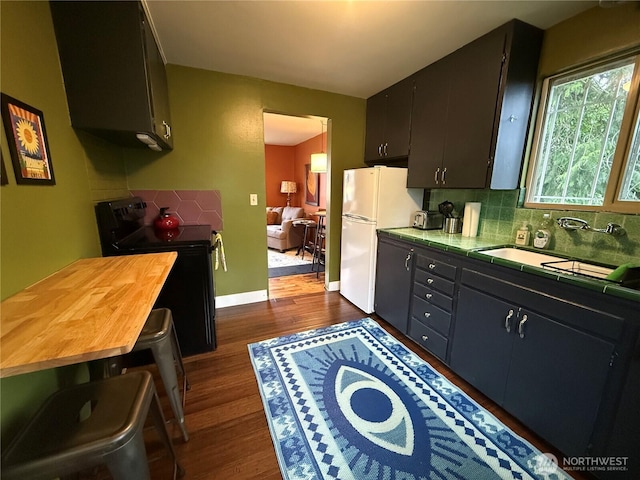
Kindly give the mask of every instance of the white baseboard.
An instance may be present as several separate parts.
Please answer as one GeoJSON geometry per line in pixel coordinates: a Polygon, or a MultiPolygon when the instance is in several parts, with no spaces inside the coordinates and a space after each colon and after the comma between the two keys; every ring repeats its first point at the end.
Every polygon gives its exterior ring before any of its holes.
{"type": "Polygon", "coordinates": [[[260,302],[269,300],[267,290],[259,290],[261,291],[246,292],[235,294],[220,296],[216,296],[215,300],[216,304],[216,308],[222,308],[260,302]]]}
{"type": "Polygon", "coordinates": [[[329,282],[327,286],[327,291],[339,291],[340,289],[340,281],[332,281],[334,282],[329,282]]]}

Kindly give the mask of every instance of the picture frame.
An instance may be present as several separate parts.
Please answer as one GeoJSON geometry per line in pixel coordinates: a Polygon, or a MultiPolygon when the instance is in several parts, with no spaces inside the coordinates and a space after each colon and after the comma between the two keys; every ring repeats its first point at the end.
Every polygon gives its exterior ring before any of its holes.
{"type": "Polygon", "coordinates": [[[8,184],[8,182],[6,170],[2,153],[0,151],[0,169],[1,167],[0,176],[0,185],[4,185],[8,184]]]}
{"type": "Polygon", "coordinates": [[[17,184],[42,185],[55,185],[55,180],[47,138],[43,112],[8,95],[0,93],[0,107],[7,140],[17,184]]]}
{"type": "Polygon", "coordinates": [[[319,206],[319,173],[315,173],[311,171],[311,164],[305,164],[305,204],[313,206],[319,206]]]}

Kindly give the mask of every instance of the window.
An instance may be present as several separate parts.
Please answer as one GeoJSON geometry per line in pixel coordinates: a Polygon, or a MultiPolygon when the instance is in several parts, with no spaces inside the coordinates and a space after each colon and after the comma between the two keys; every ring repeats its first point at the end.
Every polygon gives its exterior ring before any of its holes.
{"type": "Polygon", "coordinates": [[[543,101],[540,108],[528,184],[527,206],[537,206],[579,209],[606,210],[626,212],[640,212],[640,125],[638,115],[638,76],[640,79],[640,54],[545,79],[543,87],[543,101]]]}

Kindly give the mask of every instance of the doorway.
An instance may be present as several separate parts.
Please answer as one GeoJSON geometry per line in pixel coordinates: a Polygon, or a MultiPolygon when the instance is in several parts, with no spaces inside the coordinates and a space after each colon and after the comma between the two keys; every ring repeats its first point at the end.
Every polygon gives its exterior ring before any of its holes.
{"type": "Polygon", "coordinates": [[[286,284],[303,284],[319,284],[324,288],[324,270],[329,257],[325,249],[326,227],[326,217],[329,213],[327,198],[327,169],[329,147],[327,143],[329,118],[314,116],[296,116],[278,113],[264,112],[265,169],[267,218],[267,253],[269,269],[269,297],[280,296],[282,292],[288,290],[286,284]],[[312,171],[312,154],[315,166],[316,154],[323,154],[326,164],[312,171]]]}

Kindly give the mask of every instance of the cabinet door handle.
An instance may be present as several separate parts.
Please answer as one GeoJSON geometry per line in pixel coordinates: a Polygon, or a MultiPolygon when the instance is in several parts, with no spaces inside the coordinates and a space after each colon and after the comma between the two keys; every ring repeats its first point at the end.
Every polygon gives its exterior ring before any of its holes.
{"type": "Polygon", "coordinates": [[[383,150],[384,156],[387,156],[387,149],[388,143],[385,143],[383,147],[383,150]]]}
{"type": "Polygon", "coordinates": [[[382,156],[382,145],[381,143],[378,147],[378,153],[381,158],[382,156]]]}
{"type": "Polygon", "coordinates": [[[510,309],[508,314],[505,319],[505,323],[504,326],[508,334],[511,330],[511,323],[510,321],[514,314],[514,310],[512,309],[510,309]]]}
{"type": "Polygon", "coordinates": [[[425,298],[430,299],[431,299],[433,295],[431,293],[427,293],[426,295],[425,293],[425,298]]]}
{"type": "Polygon", "coordinates": [[[445,167],[442,172],[441,179],[443,185],[447,184],[446,183],[446,176],[447,168],[445,167]]]}
{"type": "Polygon", "coordinates": [[[171,126],[165,121],[162,122],[162,123],[165,129],[164,139],[169,139],[171,136],[171,126]]]}
{"type": "Polygon", "coordinates": [[[436,268],[436,264],[432,263],[431,262],[428,266],[428,268],[432,270],[436,268]]]}
{"type": "Polygon", "coordinates": [[[431,315],[431,313],[429,312],[424,312],[424,316],[427,318],[429,318],[431,315]]]}
{"type": "Polygon", "coordinates": [[[434,182],[437,184],[439,184],[439,180],[438,177],[440,172],[440,168],[437,168],[434,175],[434,182]]]}
{"type": "Polygon", "coordinates": [[[412,254],[410,253],[406,256],[404,264],[406,270],[408,271],[410,270],[409,265],[409,261],[411,260],[412,256],[412,254]]]}
{"type": "Polygon", "coordinates": [[[518,328],[518,332],[521,339],[525,338],[524,326],[528,319],[527,314],[523,315],[522,319],[519,323],[518,328]]]}
{"type": "Polygon", "coordinates": [[[427,282],[429,285],[433,284],[434,280],[435,279],[430,278],[428,280],[427,278],[427,282]]]}
{"type": "Polygon", "coordinates": [[[421,336],[423,337],[421,337],[423,341],[427,341],[428,340],[428,336],[424,335],[421,336]]]}

